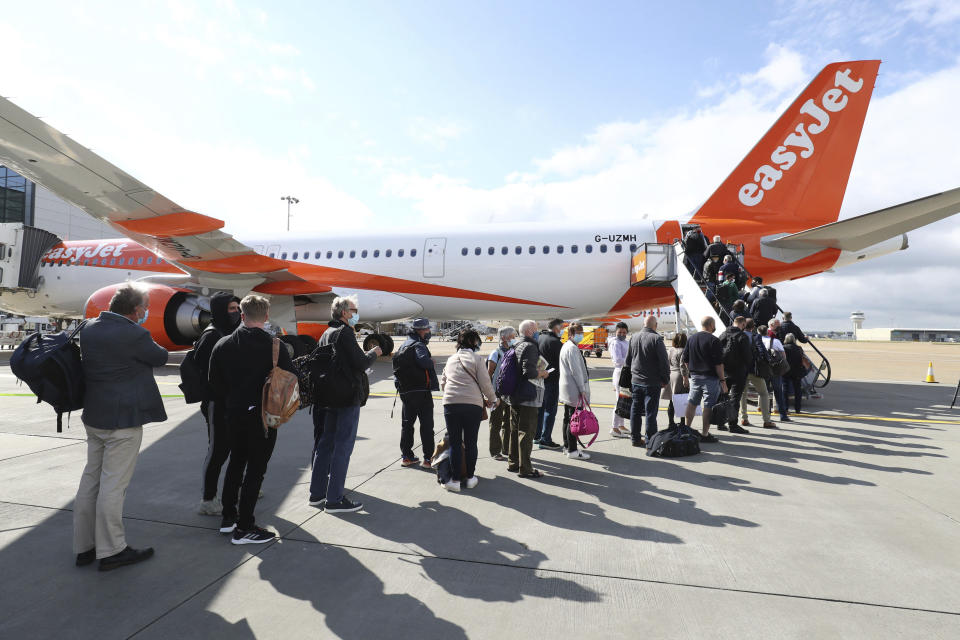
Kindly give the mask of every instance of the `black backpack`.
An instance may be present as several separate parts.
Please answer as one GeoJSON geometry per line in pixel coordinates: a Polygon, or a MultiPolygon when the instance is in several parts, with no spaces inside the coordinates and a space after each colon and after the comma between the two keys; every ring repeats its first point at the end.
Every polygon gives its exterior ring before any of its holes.
{"type": "MultiPolygon", "coordinates": [[[[181,382],[178,386],[183,392],[185,403],[190,404],[209,399],[209,384],[195,358],[198,339],[194,343],[193,347],[185,356],[179,367],[181,382]]],[[[204,330],[206,331],[215,330],[212,326],[204,330]]]]}
{"type": "Polygon", "coordinates": [[[75,338],[87,321],[83,321],[69,335],[65,332],[45,336],[38,332],[31,335],[16,348],[10,359],[10,367],[13,374],[25,383],[37,397],[37,403],[44,402],[52,405],[57,414],[57,433],[62,432],[62,414],[82,409],[85,387],[85,380],[81,363],[80,348],[75,338]]]}
{"type": "Polygon", "coordinates": [[[655,435],[651,437],[647,447],[646,455],[653,457],[683,457],[700,453],[699,437],[685,424],[680,424],[662,431],[658,431],[655,435]]]}
{"type": "Polygon", "coordinates": [[[323,408],[338,408],[350,406],[354,404],[356,384],[358,383],[343,367],[337,352],[337,343],[344,328],[336,329],[337,334],[331,337],[328,343],[322,344],[306,357],[305,365],[309,370],[307,383],[312,393],[312,402],[315,406],[323,408]]]}

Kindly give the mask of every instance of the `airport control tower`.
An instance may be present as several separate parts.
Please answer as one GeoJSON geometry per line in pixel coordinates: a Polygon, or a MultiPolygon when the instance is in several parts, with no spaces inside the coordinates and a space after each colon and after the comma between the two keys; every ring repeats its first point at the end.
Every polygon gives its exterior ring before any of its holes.
{"type": "Polygon", "coordinates": [[[854,339],[856,338],[858,331],[862,329],[865,318],[865,314],[860,311],[856,311],[851,314],[850,318],[853,324],[854,339]]]}

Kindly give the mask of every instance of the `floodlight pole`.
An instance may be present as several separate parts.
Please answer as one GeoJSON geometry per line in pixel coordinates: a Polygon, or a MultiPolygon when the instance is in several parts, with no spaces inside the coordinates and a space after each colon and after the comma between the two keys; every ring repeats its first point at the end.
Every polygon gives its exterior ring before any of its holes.
{"type": "Polygon", "coordinates": [[[299,199],[290,195],[279,198],[283,200],[287,201],[287,231],[290,231],[291,205],[299,203],[299,199]]]}

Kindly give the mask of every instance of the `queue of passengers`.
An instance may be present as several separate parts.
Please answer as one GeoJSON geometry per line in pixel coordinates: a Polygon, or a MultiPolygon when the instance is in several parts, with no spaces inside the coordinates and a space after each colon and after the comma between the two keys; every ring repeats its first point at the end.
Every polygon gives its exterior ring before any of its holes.
{"type": "MultiPolygon", "coordinates": [[[[480,356],[481,338],[474,329],[460,332],[455,351],[438,377],[429,347],[431,323],[423,317],[414,321],[408,338],[394,356],[394,380],[402,406],[400,445],[402,467],[445,465],[440,484],[449,491],[474,488],[480,483],[476,475],[480,426],[489,417],[489,453],[521,478],[534,480],[543,476],[532,464],[532,448],[560,450],[570,459],[587,460],[569,426],[576,410],[590,406],[589,368],[578,346],[584,335],[581,323],[567,325],[568,341],[561,341],[564,322],[554,319],[542,335],[533,319],[499,330],[499,346],[486,358],[480,356]],[[439,448],[434,441],[432,392],[441,389],[446,433],[439,448]],[[498,394],[494,383],[506,366],[517,376],[515,391],[498,394]],[[552,441],[553,422],[562,404],[562,444],[552,441]],[[413,453],[415,422],[419,422],[423,460],[413,453]]],[[[152,558],[153,548],[137,549],[127,546],[122,519],[123,501],[139,452],[144,424],[167,420],[152,368],[166,364],[168,354],[142,325],[150,309],[147,291],[133,284],[117,288],[108,308],[79,332],[86,389],[82,419],[87,435],[88,457],[76,498],[74,513],[74,550],[78,567],[98,562],[102,572],[152,558]]],[[[261,485],[276,443],[277,430],[265,427],[260,413],[264,382],[274,365],[294,374],[298,373],[286,349],[279,349],[266,329],[271,303],[257,294],[239,300],[230,294],[215,294],[211,301],[213,321],[196,342],[194,356],[210,384],[200,408],[208,428],[208,452],[203,464],[199,514],[221,516],[220,533],[229,534],[232,544],[261,544],[273,540],[276,534],[257,525],[255,513],[261,485]],[[219,499],[216,493],[223,464],[227,466],[219,499]]],[[[713,334],[713,318],[703,318],[701,331],[690,338],[678,333],[667,350],[655,316],[648,316],[643,329],[627,339],[627,325],[619,323],[609,345],[615,369],[612,380],[618,395],[628,399],[626,413],[614,411],[610,434],[643,448],[656,432],[660,399],[668,399],[668,421],[674,427],[676,418],[690,426],[699,405],[703,409],[702,443],[718,442],[710,432],[710,411],[723,391],[740,403],[747,380],[760,388],[764,427],[770,427],[762,362],[772,349],[782,351],[790,364],[803,365],[795,333],[776,339],[776,326],[755,328],[753,320],[741,317],[718,339],[713,334]]],[[[318,345],[334,347],[340,375],[350,383],[347,406],[314,408],[314,436],[309,503],[334,515],[359,511],[363,505],[346,498],[345,481],[358,430],[360,411],[369,396],[368,370],[382,353],[379,346],[365,352],[358,345],[354,329],[360,316],[356,296],[335,298],[331,307],[331,320],[318,345]]],[[[800,412],[799,380],[792,367],[783,384],[792,386],[800,412]]],[[[781,419],[788,420],[780,386],[773,382],[781,419]]],[[[747,433],[735,420],[719,429],[747,433]]],[[[742,425],[748,425],[744,400],[742,425]]]]}

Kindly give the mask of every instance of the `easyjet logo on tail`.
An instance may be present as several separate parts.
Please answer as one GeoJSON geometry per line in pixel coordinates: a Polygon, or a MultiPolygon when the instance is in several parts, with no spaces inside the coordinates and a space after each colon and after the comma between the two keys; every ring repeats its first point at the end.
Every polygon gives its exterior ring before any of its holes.
{"type": "Polygon", "coordinates": [[[743,205],[751,207],[761,202],[766,191],[772,190],[783,176],[784,172],[790,170],[798,160],[796,152],[790,149],[799,150],[799,158],[809,159],[815,151],[812,137],[825,131],[830,123],[830,113],[838,113],[846,107],[849,100],[846,91],[852,94],[858,93],[863,86],[863,80],[850,78],[850,68],[835,73],[834,87],[823,93],[820,106],[812,99],[808,99],[800,109],[800,113],[810,117],[811,121],[806,123],[801,122],[770,155],[770,164],[764,164],[757,169],[753,178],[754,182],[749,182],[741,186],[739,192],[739,200],[743,205]]]}

